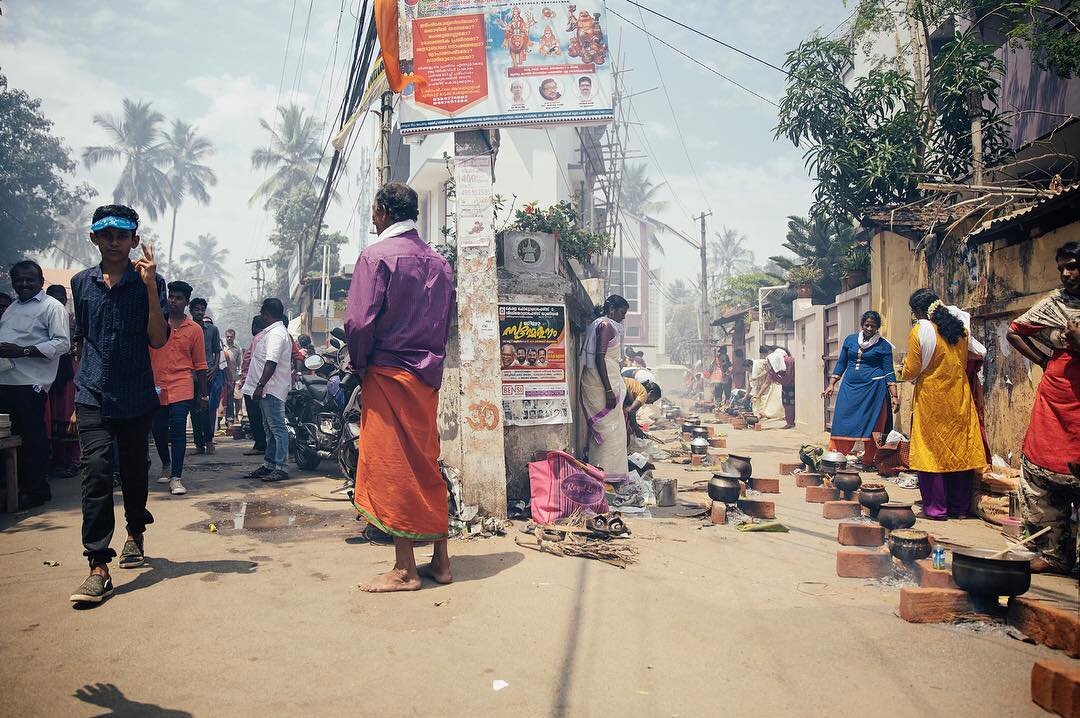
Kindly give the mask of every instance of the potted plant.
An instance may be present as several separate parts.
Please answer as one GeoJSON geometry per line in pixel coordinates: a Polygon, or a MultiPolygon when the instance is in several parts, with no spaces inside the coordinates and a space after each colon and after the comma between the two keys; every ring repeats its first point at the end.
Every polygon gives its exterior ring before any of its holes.
{"type": "Polygon", "coordinates": [[[789,283],[795,286],[798,298],[803,299],[813,298],[813,285],[822,279],[823,273],[819,268],[810,264],[802,264],[794,266],[786,272],[786,278],[789,283]]]}
{"type": "Polygon", "coordinates": [[[777,323],[774,312],[770,308],[766,308],[763,313],[762,316],[763,327],[765,331],[775,331],[777,323]]]}
{"type": "Polygon", "coordinates": [[[857,243],[850,248],[841,261],[842,290],[847,291],[867,283],[871,259],[869,247],[857,243]]]}

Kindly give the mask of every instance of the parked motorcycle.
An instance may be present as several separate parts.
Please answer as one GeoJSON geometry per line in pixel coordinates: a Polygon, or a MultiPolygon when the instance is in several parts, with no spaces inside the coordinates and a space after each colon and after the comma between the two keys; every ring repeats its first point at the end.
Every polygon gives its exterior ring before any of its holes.
{"type": "Polygon", "coordinates": [[[327,363],[320,355],[313,355],[305,360],[304,367],[315,374],[301,374],[286,398],[286,418],[290,442],[290,452],[297,467],[304,470],[315,470],[324,458],[330,458],[335,455],[342,427],[341,407],[328,390],[329,380],[318,373],[327,363]]]}

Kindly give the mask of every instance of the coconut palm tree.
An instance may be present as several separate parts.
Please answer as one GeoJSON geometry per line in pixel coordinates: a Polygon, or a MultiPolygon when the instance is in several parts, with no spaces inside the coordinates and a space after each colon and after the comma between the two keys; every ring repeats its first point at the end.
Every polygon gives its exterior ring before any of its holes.
{"type": "Polygon", "coordinates": [[[214,296],[217,290],[228,291],[228,273],[224,266],[224,262],[230,250],[218,247],[218,241],[212,234],[198,235],[197,240],[185,242],[187,250],[180,257],[186,268],[182,278],[194,287],[205,297],[210,298],[214,296]]]}
{"type": "Polygon", "coordinates": [[[169,162],[162,149],[162,134],[157,125],[164,121],[164,115],[152,109],[150,102],[137,102],[124,98],[122,116],[95,114],[92,122],[108,132],[114,142],[110,145],[86,147],[83,152],[83,162],[88,169],[104,161],[122,161],[123,168],[117,184],[113,191],[114,202],[132,205],[152,219],[156,219],[164,212],[169,196],[169,181],[162,169],[169,162]]]}
{"type": "Polygon", "coordinates": [[[754,253],[743,245],[747,238],[734,229],[723,227],[720,232],[714,232],[715,238],[708,247],[709,255],[710,272],[714,285],[718,288],[725,283],[732,277],[749,271],[753,268],[754,258],[754,253]]]}
{"type": "Polygon", "coordinates": [[[264,209],[270,209],[278,205],[293,187],[314,180],[317,185],[323,182],[322,177],[314,177],[316,168],[323,153],[319,141],[324,129],[296,103],[277,107],[278,119],[274,127],[261,117],[258,124],[271,134],[268,146],[255,149],[252,153],[252,168],[256,170],[269,169],[273,172],[259,187],[249,201],[252,205],[259,200],[265,200],[264,209]]]}
{"type": "Polygon", "coordinates": [[[172,124],[171,130],[163,133],[163,150],[168,160],[168,171],[169,189],[168,202],[172,209],[172,219],[169,248],[167,258],[167,269],[172,270],[173,253],[178,210],[188,196],[200,204],[207,205],[211,201],[206,186],[216,186],[217,180],[215,172],[202,162],[214,153],[214,147],[208,139],[199,135],[193,126],[180,120],[175,120],[172,124]]]}
{"type": "Polygon", "coordinates": [[[632,164],[625,167],[620,181],[619,198],[621,209],[645,220],[654,231],[649,233],[650,247],[663,255],[665,250],[656,235],[672,231],[671,227],[653,216],[668,207],[668,201],[656,198],[664,184],[656,185],[648,177],[646,164],[632,164]]]}

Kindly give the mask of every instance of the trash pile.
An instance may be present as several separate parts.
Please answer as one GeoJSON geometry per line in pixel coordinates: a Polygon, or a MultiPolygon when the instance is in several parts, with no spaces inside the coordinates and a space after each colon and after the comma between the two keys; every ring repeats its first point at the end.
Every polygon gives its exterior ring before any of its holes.
{"type": "Polygon", "coordinates": [[[597,560],[623,569],[638,561],[638,549],[629,541],[631,533],[618,512],[614,512],[589,516],[580,511],[575,512],[553,524],[539,524],[529,523],[521,530],[529,535],[529,539],[515,538],[516,545],[559,556],[572,556],[597,560]]]}
{"type": "Polygon", "coordinates": [[[448,502],[449,536],[463,539],[484,538],[505,535],[511,523],[505,519],[481,513],[478,506],[463,504],[460,472],[440,460],[440,470],[449,493],[448,502]]]}

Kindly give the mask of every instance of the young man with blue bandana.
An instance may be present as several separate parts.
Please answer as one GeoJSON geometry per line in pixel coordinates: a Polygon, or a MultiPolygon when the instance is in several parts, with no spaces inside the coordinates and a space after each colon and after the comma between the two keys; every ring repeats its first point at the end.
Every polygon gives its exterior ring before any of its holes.
{"type": "Polygon", "coordinates": [[[143,533],[154,517],[146,510],[148,491],[148,430],[159,403],[150,361],[150,348],[161,349],[168,339],[165,280],[158,274],[151,245],[142,244],[142,257],[132,262],[128,254],[140,244],[137,212],[123,205],[107,205],[95,209],[89,238],[102,255],[100,264],[78,273],[70,280],[75,312],[75,341],[82,347],[76,380],[76,419],[82,456],[82,538],[91,573],[69,600],[76,603],[99,603],[114,592],[107,564],[117,555],[110,546],[115,526],[111,452],[114,440],[119,448],[119,468],[128,536],[119,559],[120,568],[133,568],[144,564],[143,533]]]}

